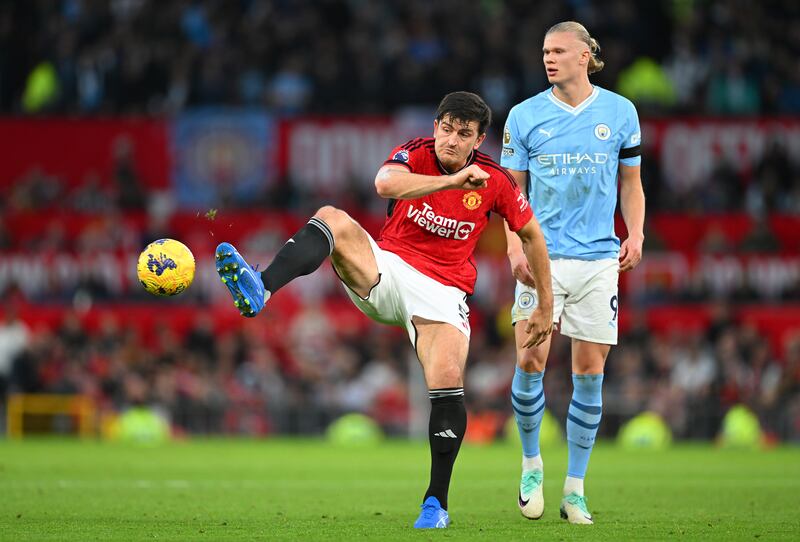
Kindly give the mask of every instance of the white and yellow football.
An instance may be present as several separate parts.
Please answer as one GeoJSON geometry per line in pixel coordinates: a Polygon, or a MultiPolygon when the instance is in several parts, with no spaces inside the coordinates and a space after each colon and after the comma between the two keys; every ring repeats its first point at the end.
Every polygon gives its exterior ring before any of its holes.
{"type": "Polygon", "coordinates": [[[179,241],[172,239],[160,239],[151,243],[143,250],[138,259],[137,270],[138,280],[149,293],[159,296],[174,296],[186,290],[192,283],[195,272],[195,259],[189,248],[179,241]]]}

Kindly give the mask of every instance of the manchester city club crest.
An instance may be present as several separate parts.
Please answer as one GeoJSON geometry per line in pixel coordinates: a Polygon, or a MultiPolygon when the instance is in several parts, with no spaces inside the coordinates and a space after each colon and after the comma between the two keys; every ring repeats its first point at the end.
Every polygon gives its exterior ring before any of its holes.
{"type": "Polygon", "coordinates": [[[462,201],[465,207],[469,210],[474,210],[481,206],[482,198],[480,194],[474,191],[472,191],[467,193],[463,196],[462,201]]]}
{"type": "Polygon", "coordinates": [[[610,128],[605,124],[601,123],[596,125],[594,130],[595,136],[599,139],[603,141],[608,140],[611,134],[610,128]]]}
{"type": "Polygon", "coordinates": [[[535,297],[532,293],[528,292],[524,292],[520,294],[520,295],[517,301],[519,308],[524,309],[530,308],[534,305],[535,301],[535,297]]]}

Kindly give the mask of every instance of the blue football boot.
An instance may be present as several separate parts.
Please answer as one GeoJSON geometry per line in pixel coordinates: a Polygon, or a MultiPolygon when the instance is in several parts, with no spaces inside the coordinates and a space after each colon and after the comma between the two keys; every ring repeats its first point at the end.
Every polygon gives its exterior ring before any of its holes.
{"type": "Polygon", "coordinates": [[[433,528],[447,528],[450,523],[448,512],[442,508],[438,499],[433,496],[429,496],[421,506],[422,511],[414,524],[414,528],[420,529],[433,528]]]}
{"type": "Polygon", "coordinates": [[[216,269],[221,279],[222,283],[226,285],[234,300],[234,304],[244,317],[254,317],[261,311],[265,303],[266,292],[260,274],[248,264],[235,248],[230,243],[224,242],[218,245],[215,255],[216,261],[216,269]]]}

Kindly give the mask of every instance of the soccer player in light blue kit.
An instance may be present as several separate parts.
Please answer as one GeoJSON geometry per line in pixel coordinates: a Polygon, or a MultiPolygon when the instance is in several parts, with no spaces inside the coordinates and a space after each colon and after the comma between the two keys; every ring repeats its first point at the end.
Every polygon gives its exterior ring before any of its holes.
{"type": "MultiPolygon", "coordinates": [[[[550,28],[544,38],[543,61],[552,87],[515,106],[509,114],[503,137],[501,161],[525,192],[545,235],[551,263],[555,323],[560,323],[560,333],[571,338],[573,393],[567,416],[568,468],[560,510],[561,516],[574,524],[593,524],[584,493],[584,478],[601,417],[603,369],[610,347],[617,343],[618,301],[618,273],[633,269],[641,260],[645,203],[640,174],[640,129],[636,110],[628,99],[591,84],[588,75],[602,69],[604,63],[595,57],[600,47],[580,23],[563,22],[550,28]],[[621,245],[613,229],[618,189],[621,210],[629,235],[621,245]]],[[[524,349],[524,326],[515,326],[517,364],[512,384],[512,404],[522,441],[523,459],[518,503],[524,516],[535,520],[543,515],[543,463],[539,448],[539,431],[545,405],[542,381],[550,345],[550,337],[537,347],[524,349]]],[[[517,284],[511,318],[515,323],[525,320],[537,304],[534,282],[516,236],[508,234],[508,255],[517,284]]]]}

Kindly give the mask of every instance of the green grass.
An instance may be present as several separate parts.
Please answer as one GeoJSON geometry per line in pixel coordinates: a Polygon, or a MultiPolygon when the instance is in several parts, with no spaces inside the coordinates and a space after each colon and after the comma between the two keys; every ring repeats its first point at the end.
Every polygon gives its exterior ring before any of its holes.
{"type": "Polygon", "coordinates": [[[451,529],[421,532],[410,529],[427,483],[429,463],[427,443],[392,442],[373,448],[340,448],[316,441],[274,440],[198,440],[174,443],[153,449],[103,443],[55,440],[0,441],[0,540],[30,541],[57,540],[256,540],[279,539],[328,540],[372,539],[391,540],[641,540],[682,539],[757,540],[800,539],[800,448],[780,448],[764,452],[724,451],[707,446],[679,446],[665,452],[623,452],[610,445],[596,446],[587,480],[587,493],[596,524],[590,527],[570,526],[558,518],[558,501],[566,463],[566,448],[546,449],[545,518],[535,522],[523,519],[516,507],[519,452],[514,445],[464,446],[456,466],[450,495],[451,529]]]}

